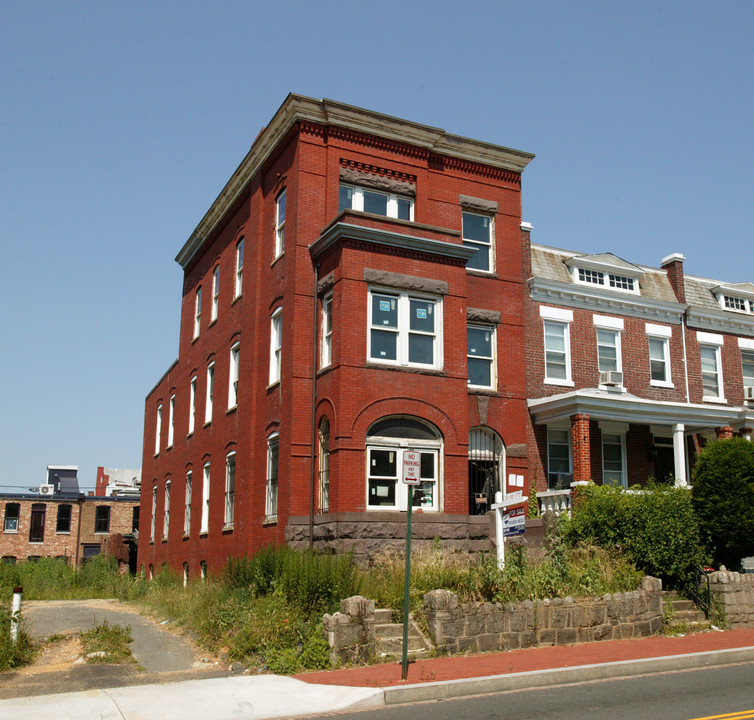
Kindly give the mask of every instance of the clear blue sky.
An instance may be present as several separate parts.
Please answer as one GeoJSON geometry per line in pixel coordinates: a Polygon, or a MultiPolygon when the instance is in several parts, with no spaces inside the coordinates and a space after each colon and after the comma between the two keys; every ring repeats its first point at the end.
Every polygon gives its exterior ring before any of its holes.
{"type": "Polygon", "coordinates": [[[78,464],[81,484],[93,487],[97,465],[133,468],[141,465],[144,397],[176,357],[182,275],[173,258],[264,126],[289,92],[329,98],[446,129],[450,132],[536,153],[523,178],[524,219],[534,225],[534,241],[587,252],[611,251],[632,262],[655,264],[675,250],[687,255],[686,272],[729,281],[754,280],[752,258],[754,139],[754,2],[410,2],[311,2],[38,2],[3,0],[0,6],[0,232],[2,244],[2,370],[0,491],[39,485],[48,464],[78,464]]]}

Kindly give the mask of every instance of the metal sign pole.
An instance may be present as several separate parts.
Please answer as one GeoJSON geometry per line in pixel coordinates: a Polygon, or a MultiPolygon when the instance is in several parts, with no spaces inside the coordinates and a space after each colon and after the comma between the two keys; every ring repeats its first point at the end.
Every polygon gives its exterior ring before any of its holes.
{"type": "Polygon", "coordinates": [[[413,485],[409,484],[408,489],[407,531],[406,536],[406,558],[405,571],[404,594],[403,648],[402,653],[402,672],[401,679],[406,681],[408,668],[408,645],[409,623],[410,587],[410,569],[411,547],[412,521],[413,489],[413,485]]]}

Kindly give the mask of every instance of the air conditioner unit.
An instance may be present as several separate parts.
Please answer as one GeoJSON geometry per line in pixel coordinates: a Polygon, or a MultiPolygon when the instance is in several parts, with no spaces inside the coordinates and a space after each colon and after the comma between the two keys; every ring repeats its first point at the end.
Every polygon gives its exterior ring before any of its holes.
{"type": "Polygon", "coordinates": [[[619,386],[623,384],[623,376],[622,372],[614,371],[603,371],[599,373],[599,384],[611,386],[619,386]]]}
{"type": "Polygon", "coordinates": [[[39,491],[40,495],[53,495],[55,489],[54,485],[50,484],[46,484],[39,487],[39,491]]]}
{"type": "Polygon", "coordinates": [[[745,399],[749,401],[754,401],[754,386],[748,386],[744,388],[745,392],[745,399]]]}

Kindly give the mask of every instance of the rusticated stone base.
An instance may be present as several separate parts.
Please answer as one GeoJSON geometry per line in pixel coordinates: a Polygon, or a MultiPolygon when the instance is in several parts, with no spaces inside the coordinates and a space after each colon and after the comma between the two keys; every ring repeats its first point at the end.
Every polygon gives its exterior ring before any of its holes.
{"type": "MultiPolygon", "coordinates": [[[[336,552],[352,552],[357,562],[367,562],[373,556],[391,545],[400,548],[405,546],[407,519],[405,513],[394,512],[324,514],[314,518],[313,546],[318,550],[330,549],[336,552]]],[[[414,513],[412,520],[412,547],[432,544],[437,540],[441,546],[452,550],[471,554],[494,551],[494,517],[491,513],[481,516],[453,515],[437,513],[414,513]]],[[[309,518],[304,516],[290,517],[286,530],[286,543],[293,548],[305,548],[309,546],[309,518]]]]}
{"type": "Polygon", "coordinates": [[[722,613],[727,624],[734,627],[754,626],[754,574],[741,574],[737,572],[719,571],[709,575],[711,593],[713,603],[722,613]]]}

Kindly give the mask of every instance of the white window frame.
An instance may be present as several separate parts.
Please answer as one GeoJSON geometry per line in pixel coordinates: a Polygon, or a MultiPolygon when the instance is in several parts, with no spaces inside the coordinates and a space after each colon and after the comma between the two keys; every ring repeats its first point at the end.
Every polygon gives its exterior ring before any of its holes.
{"type": "Polygon", "coordinates": [[[746,338],[738,338],[738,344],[741,352],[742,374],[742,379],[743,387],[754,387],[754,340],[746,338]],[[745,374],[745,366],[749,364],[752,368],[751,375],[745,374]]]}
{"type": "MultiPolygon", "coordinates": [[[[414,199],[409,196],[387,192],[368,187],[364,187],[347,183],[340,183],[339,189],[346,188],[351,190],[351,205],[350,209],[355,211],[364,212],[364,194],[365,192],[383,196],[387,198],[385,217],[399,219],[399,199],[408,203],[409,216],[408,221],[414,222],[414,199]]],[[[344,208],[339,205],[339,209],[341,212],[344,208]]]]}
{"type": "Polygon", "coordinates": [[[220,266],[216,265],[213,271],[212,282],[212,296],[211,317],[210,321],[213,322],[217,320],[219,307],[220,270],[220,266]]]}
{"type": "Polygon", "coordinates": [[[274,258],[276,259],[284,253],[285,234],[286,202],[286,190],[284,189],[277,196],[275,202],[275,251],[274,258]]]}
{"type": "Polygon", "coordinates": [[[572,377],[570,339],[570,326],[573,320],[573,311],[560,308],[545,306],[540,306],[540,316],[543,321],[543,342],[545,375],[543,380],[544,384],[573,387],[574,383],[572,377]],[[547,372],[548,367],[547,358],[548,353],[558,353],[562,351],[547,348],[547,332],[548,324],[552,327],[563,327],[563,332],[565,372],[566,378],[548,377],[547,372]]]}
{"type": "Polygon", "coordinates": [[[750,314],[754,313],[754,300],[749,299],[739,296],[727,293],[723,293],[718,296],[718,300],[721,308],[725,311],[746,314],[750,314]],[[740,305],[740,307],[735,307],[735,305],[740,305]]]}
{"type": "Polygon", "coordinates": [[[700,368],[700,378],[702,381],[702,398],[704,402],[708,402],[725,403],[721,352],[721,348],[724,343],[724,339],[722,335],[711,333],[697,332],[697,338],[700,348],[700,363],[702,363],[705,352],[710,353],[714,359],[715,369],[715,374],[717,382],[718,395],[706,395],[704,389],[704,371],[700,368]]]}
{"type": "Polygon", "coordinates": [[[266,489],[265,512],[265,523],[271,523],[277,522],[279,485],[279,432],[274,432],[267,438],[267,468],[266,489]]]}
{"type": "Polygon", "coordinates": [[[672,329],[666,326],[646,323],[645,328],[648,339],[648,354],[650,378],[650,386],[671,388],[675,387],[672,381],[670,357],[670,340],[672,336],[672,329]],[[663,354],[662,362],[664,363],[665,373],[665,380],[656,380],[652,378],[652,361],[659,362],[661,359],[652,357],[652,341],[659,342],[662,344],[663,354]]]}
{"type": "Polygon", "coordinates": [[[190,469],[186,474],[186,480],[184,500],[184,535],[190,535],[191,525],[191,513],[193,472],[190,469]]]}
{"type": "Polygon", "coordinates": [[[494,217],[488,214],[471,212],[464,210],[462,213],[462,244],[472,248],[478,249],[484,247],[488,248],[488,261],[485,267],[472,267],[468,264],[474,259],[475,255],[466,265],[467,269],[475,272],[488,273],[493,273],[495,269],[495,234],[494,217]],[[465,223],[467,216],[480,217],[488,220],[489,224],[488,241],[483,241],[466,237],[465,232],[465,223]]]}
{"type": "Polygon", "coordinates": [[[214,387],[215,363],[214,360],[207,365],[206,385],[205,408],[205,415],[204,424],[206,425],[212,423],[213,409],[214,387]]]}
{"type": "Polygon", "coordinates": [[[167,448],[171,448],[173,446],[174,438],[175,406],[176,398],[175,394],[171,394],[169,401],[169,416],[168,429],[167,448]]]}
{"type": "Polygon", "coordinates": [[[171,491],[171,480],[167,478],[165,485],[163,517],[163,539],[167,539],[169,530],[170,505],[171,491]]]}
{"type": "Polygon", "coordinates": [[[202,510],[201,515],[200,534],[207,534],[209,527],[209,514],[210,492],[211,468],[211,462],[205,462],[203,466],[202,499],[202,510]]]}
{"type": "Polygon", "coordinates": [[[235,278],[234,299],[241,296],[243,288],[243,273],[244,257],[245,241],[242,237],[238,242],[236,246],[236,265],[235,278]]]}
{"type": "Polygon", "coordinates": [[[161,402],[157,404],[156,415],[156,420],[155,443],[155,449],[154,454],[155,456],[159,454],[161,445],[161,437],[162,415],[162,404],[161,402]]]}
{"type": "Polygon", "coordinates": [[[547,474],[548,488],[552,488],[556,483],[550,477],[554,475],[569,475],[572,480],[573,472],[573,459],[571,429],[567,426],[552,425],[547,427],[547,474]],[[552,459],[551,446],[567,447],[568,451],[568,471],[565,473],[552,471],[552,459]],[[566,442],[563,442],[561,437],[555,440],[553,434],[554,432],[565,433],[566,442]]]}
{"type": "Polygon", "coordinates": [[[196,290],[195,299],[195,312],[194,316],[193,339],[196,340],[200,335],[202,300],[202,288],[200,287],[196,290]]]}
{"type": "Polygon", "coordinates": [[[189,410],[188,431],[188,435],[193,434],[195,428],[196,408],[196,401],[197,379],[195,374],[190,381],[190,397],[189,410]]]}
{"type": "Polygon", "coordinates": [[[236,342],[230,347],[229,368],[228,410],[236,407],[238,402],[238,393],[240,358],[240,342],[236,342]]]}
{"type": "Polygon", "coordinates": [[[320,368],[324,368],[330,366],[332,362],[332,335],[333,331],[332,322],[332,294],[328,294],[322,300],[321,339],[320,368]]]}
{"type": "Polygon", "coordinates": [[[468,387],[481,389],[492,390],[496,389],[496,327],[493,325],[489,325],[473,323],[467,323],[467,371],[468,376],[467,383],[468,387]],[[490,355],[484,355],[473,353],[469,347],[469,330],[476,330],[484,332],[488,332],[491,334],[490,343],[490,355]],[[483,361],[488,362],[490,383],[484,385],[472,384],[470,376],[471,374],[468,369],[472,361],[483,361]]]}
{"type": "Polygon", "coordinates": [[[442,301],[441,297],[419,293],[412,293],[376,288],[369,288],[368,301],[367,357],[368,363],[428,369],[443,369],[443,338],[442,301]],[[388,300],[396,300],[396,327],[387,327],[373,324],[373,299],[376,295],[388,300]],[[434,320],[434,332],[419,331],[410,327],[412,301],[431,304],[434,320]],[[384,359],[372,356],[372,333],[376,332],[390,332],[396,335],[396,359],[384,359]],[[431,337],[433,341],[433,363],[419,363],[409,361],[410,339],[412,335],[416,336],[431,337]]]}
{"type": "Polygon", "coordinates": [[[442,490],[441,470],[442,440],[390,438],[367,437],[366,498],[366,507],[368,512],[387,511],[408,511],[408,486],[402,480],[403,457],[405,452],[412,451],[432,455],[434,460],[434,476],[432,480],[426,480],[434,485],[431,502],[420,502],[414,506],[420,508],[425,512],[438,512],[442,506],[440,494],[442,490]],[[393,504],[370,504],[370,478],[395,483],[394,495],[395,499],[393,504]],[[375,452],[395,453],[395,462],[396,474],[392,476],[378,476],[370,472],[372,464],[372,455],[375,452]]]}
{"type": "Polygon", "coordinates": [[[322,417],[318,426],[318,487],[319,491],[318,506],[319,513],[329,513],[330,468],[330,425],[328,417],[322,417]]]}
{"type": "Polygon", "coordinates": [[[269,371],[269,385],[273,385],[281,380],[282,357],[282,306],[276,309],[271,315],[270,330],[270,348],[269,371]]]}
{"type": "Polygon", "coordinates": [[[615,350],[615,362],[616,366],[614,371],[618,372],[622,372],[621,332],[618,330],[596,326],[595,328],[598,363],[598,371],[603,373],[602,358],[600,352],[601,347],[615,350]],[[612,338],[612,343],[604,342],[608,338],[612,338]]]}
{"type": "Polygon", "coordinates": [[[150,541],[154,543],[156,531],[156,517],[157,495],[157,482],[155,481],[153,485],[152,494],[151,512],[150,527],[150,541]]]}
{"type": "Polygon", "coordinates": [[[603,481],[604,485],[611,484],[627,488],[627,483],[626,445],[626,439],[625,432],[619,432],[603,429],[601,445],[603,481]],[[605,465],[605,452],[606,438],[618,438],[618,443],[612,442],[608,444],[620,446],[621,458],[620,478],[615,482],[607,480],[607,474],[616,472],[613,470],[608,470],[605,465]]]}
{"type": "Polygon", "coordinates": [[[571,275],[574,282],[578,284],[589,286],[595,286],[619,292],[627,293],[636,295],[640,294],[638,278],[628,274],[578,265],[574,265],[571,270],[571,275]],[[622,287],[628,283],[631,287],[622,287]]]}
{"type": "Polygon", "coordinates": [[[225,528],[232,528],[234,523],[234,504],[235,488],[236,466],[236,451],[231,451],[226,457],[226,473],[225,496],[225,511],[224,522],[225,528]]]}

